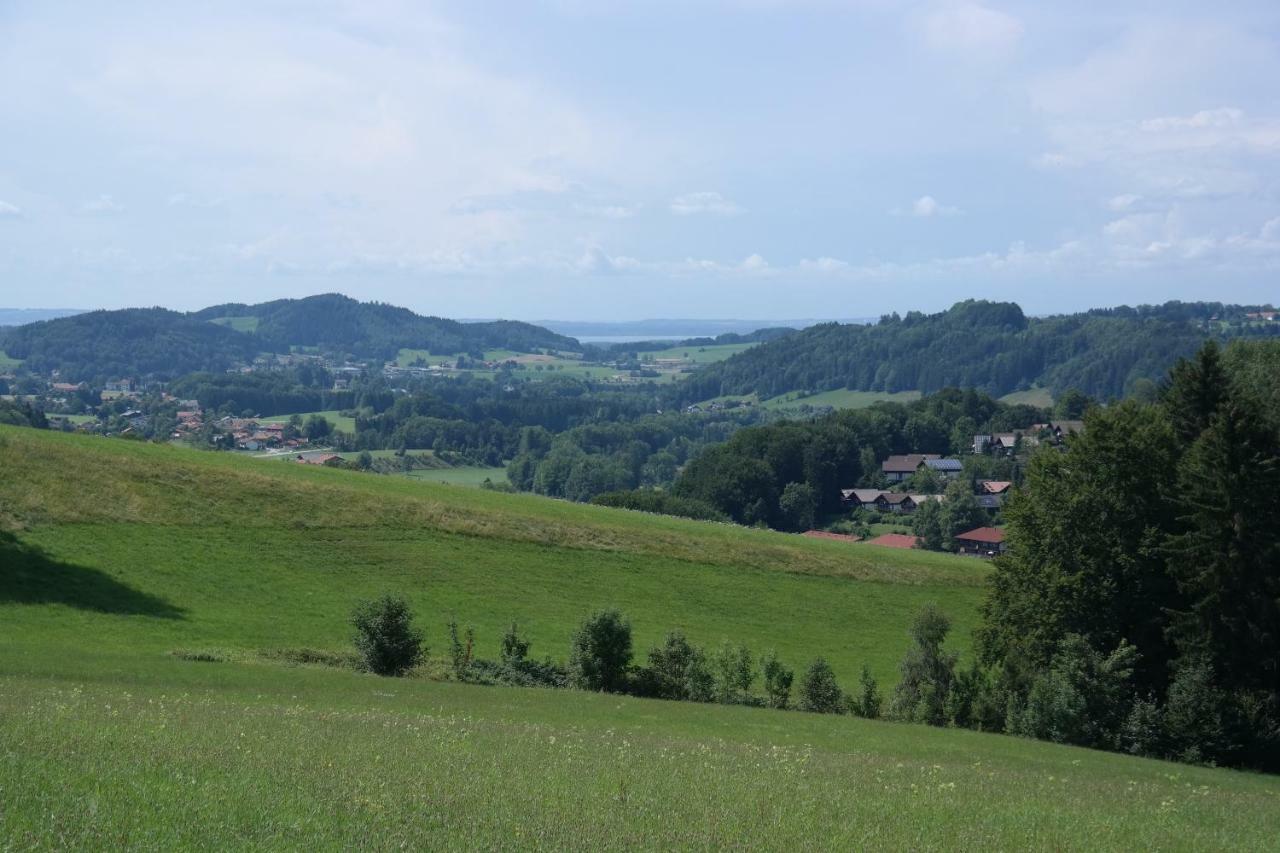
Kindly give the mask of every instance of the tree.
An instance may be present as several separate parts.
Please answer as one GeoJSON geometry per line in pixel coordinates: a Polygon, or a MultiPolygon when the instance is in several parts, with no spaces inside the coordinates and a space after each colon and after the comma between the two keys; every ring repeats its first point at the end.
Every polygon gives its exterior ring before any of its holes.
{"type": "Polygon", "coordinates": [[[648,668],[654,691],[659,698],[680,700],[711,701],[714,693],[714,681],[702,651],[688,642],[683,633],[677,630],[669,632],[662,646],[652,649],[648,656],[648,668]]]}
{"type": "Polygon", "coordinates": [[[1121,746],[1125,725],[1135,701],[1131,681],[1137,656],[1136,648],[1123,642],[1107,655],[1097,652],[1084,637],[1069,634],[1062,642],[1049,668],[1035,676],[1024,705],[1010,714],[1008,727],[1011,733],[1052,741],[1096,748],[1117,749],[1121,746]]]}
{"type": "Polygon", "coordinates": [[[1169,380],[1164,392],[1164,406],[1178,438],[1185,445],[1192,443],[1208,428],[1211,419],[1228,395],[1230,384],[1221,359],[1221,352],[1216,342],[1210,340],[1205,342],[1193,359],[1179,359],[1170,371],[1169,380]]]}
{"type": "Polygon", "coordinates": [[[900,666],[901,678],[894,691],[891,710],[893,716],[899,719],[941,726],[947,722],[946,708],[949,693],[955,677],[956,654],[943,651],[942,645],[950,629],[950,620],[933,604],[927,604],[916,617],[910,630],[912,643],[900,666]]]}
{"type": "Polygon", "coordinates": [[[1029,674],[1046,669],[1068,633],[1087,637],[1095,649],[1112,650],[1123,640],[1136,646],[1140,655],[1134,682],[1141,692],[1162,695],[1175,651],[1167,635],[1167,611],[1180,600],[1166,567],[1165,538],[1178,526],[1171,498],[1176,488],[1178,444],[1161,408],[1125,403],[1091,411],[1083,432],[1062,452],[1042,450],[1031,457],[1023,489],[1003,506],[1010,552],[996,560],[978,638],[984,661],[1029,674]]]}
{"type": "Polygon", "coordinates": [[[761,658],[761,667],[767,703],[771,708],[785,709],[788,705],[794,676],[794,672],[780,662],[775,652],[771,650],[761,658]]]}
{"type": "Polygon", "coordinates": [[[358,454],[357,464],[360,469],[366,471],[372,468],[373,460],[372,454],[367,450],[363,450],[358,454]]]}
{"type": "Polygon", "coordinates": [[[944,537],[942,523],[942,505],[937,500],[926,500],[919,505],[912,518],[912,528],[919,541],[920,547],[935,551],[942,551],[948,540],[944,537]]]}
{"type": "Polygon", "coordinates": [[[840,713],[843,701],[843,694],[838,684],[833,670],[824,658],[820,657],[812,662],[802,678],[798,698],[798,707],[802,710],[817,713],[840,713]]]}
{"type": "Polygon", "coordinates": [[[412,627],[412,614],[405,599],[388,595],[374,600],[360,602],[353,610],[350,621],[355,630],[353,639],[363,667],[368,671],[381,675],[400,676],[417,664],[423,654],[422,633],[412,627]]]}
{"type": "Polygon", "coordinates": [[[626,686],[626,674],[632,655],[631,625],[617,610],[604,610],[595,613],[583,621],[572,637],[569,667],[570,682],[579,689],[610,692],[622,692],[626,686]]]}
{"type": "Polygon", "coordinates": [[[969,484],[962,480],[957,479],[948,486],[939,513],[939,525],[944,548],[954,548],[954,537],[973,529],[987,524],[989,516],[977,501],[969,484]]]}
{"type": "Polygon", "coordinates": [[[1169,568],[1188,604],[1179,613],[1176,627],[1179,644],[1186,654],[1204,654],[1211,660],[1223,687],[1262,691],[1280,699],[1280,527],[1280,435],[1261,418],[1255,405],[1237,392],[1220,402],[1203,433],[1192,444],[1179,467],[1177,504],[1184,531],[1168,540],[1169,568]]]}
{"type": "Polygon", "coordinates": [[[1078,389],[1070,388],[1059,395],[1055,402],[1054,413],[1058,418],[1069,420],[1080,420],[1090,408],[1094,405],[1094,401],[1078,389]]]}
{"type": "Polygon", "coordinates": [[[779,500],[779,510],[788,527],[792,530],[808,530],[813,527],[816,499],[813,488],[806,483],[793,482],[786,485],[779,500]]]}
{"type": "Polygon", "coordinates": [[[317,414],[311,414],[302,426],[302,430],[309,441],[318,441],[328,436],[333,429],[330,423],[324,416],[317,414]]]}
{"type": "Polygon", "coordinates": [[[850,704],[852,712],[857,716],[869,719],[878,719],[881,713],[882,699],[877,683],[870,671],[869,667],[864,664],[861,673],[859,681],[860,688],[858,696],[850,704]]]}
{"type": "Polygon", "coordinates": [[[723,703],[730,704],[744,702],[750,698],[751,688],[756,676],[751,653],[746,644],[734,644],[725,639],[712,659],[712,668],[715,678],[717,700],[723,703]]]}

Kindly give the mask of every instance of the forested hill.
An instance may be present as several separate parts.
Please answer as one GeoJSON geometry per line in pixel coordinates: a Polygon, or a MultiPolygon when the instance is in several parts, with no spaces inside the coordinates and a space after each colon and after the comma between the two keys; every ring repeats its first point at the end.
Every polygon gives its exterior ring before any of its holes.
{"type": "Polygon", "coordinates": [[[1191,355],[1206,337],[1280,336],[1280,322],[1254,322],[1245,316],[1258,308],[1206,303],[1169,303],[1159,306],[1124,307],[1029,319],[1016,304],[969,300],[932,316],[918,312],[884,317],[875,325],[823,324],[762,344],[703,370],[669,390],[673,402],[688,403],[728,395],[756,394],[763,399],[794,391],[824,391],[844,388],[868,391],[936,391],[946,387],[972,387],[997,396],[1039,385],[1058,393],[1072,387],[1103,400],[1123,396],[1145,381],[1158,381],[1178,358],[1191,355]]]}
{"type": "Polygon", "coordinates": [[[379,303],[363,303],[335,293],[293,300],[281,300],[255,305],[226,304],[187,314],[160,308],[97,311],[0,330],[0,349],[34,372],[59,371],[66,380],[99,381],[124,377],[170,378],[196,371],[221,371],[263,352],[287,353],[296,345],[365,358],[392,359],[401,348],[422,349],[441,354],[499,349],[530,351],[534,349],[579,350],[578,341],[526,323],[499,321],[472,324],[416,314],[409,310],[379,303]]]}
{"type": "Polygon", "coordinates": [[[524,322],[502,321],[467,323],[431,316],[421,316],[405,308],[374,302],[363,303],[339,294],[325,294],[299,299],[284,299],[254,305],[226,304],[207,308],[192,315],[196,319],[236,324],[252,329],[265,350],[288,351],[289,346],[310,346],[346,351],[359,357],[393,358],[400,348],[426,349],[441,354],[496,349],[523,351],[546,349],[577,351],[580,347],[576,340],[524,322]]]}
{"type": "Polygon", "coordinates": [[[0,336],[0,347],[11,357],[23,360],[25,369],[41,373],[59,370],[64,379],[75,381],[103,380],[123,377],[172,376],[198,369],[220,371],[256,355],[259,347],[250,336],[167,309],[149,308],[90,312],[6,329],[0,336]]]}

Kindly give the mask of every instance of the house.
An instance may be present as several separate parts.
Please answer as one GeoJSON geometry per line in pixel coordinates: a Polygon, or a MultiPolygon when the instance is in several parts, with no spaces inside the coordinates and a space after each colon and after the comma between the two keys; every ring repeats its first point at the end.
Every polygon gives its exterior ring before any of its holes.
{"type": "Polygon", "coordinates": [[[1011,455],[1017,447],[1019,439],[1024,437],[1020,432],[1007,432],[1005,433],[998,433],[975,435],[973,441],[973,453],[978,454],[990,452],[996,455],[1011,455]]]}
{"type": "Polygon", "coordinates": [[[915,473],[927,460],[936,460],[941,458],[940,454],[918,454],[892,455],[882,462],[881,471],[889,482],[901,482],[915,473]]]}
{"type": "Polygon", "coordinates": [[[800,535],[811,538],[850,542],[856,542],[861,541],[861,537],[850,535],[818,530],[809,530],[800,535]]]}
{"type": "Polygon", "coordinates": [[[909,513],[914,512],[919,503],[918,497],[926,497],[873,489],[841,489],[842,499],[845,506],[853,508],[864,508],[880,512],[909,513]]]}
{"type": "Polygon", "coordinates": [[[963,465],[959,460],[947,458],[942,458],[938,459],[926,459],[923,464],[925,468],[945,477],[949,479],[954,478],[960,475],[963,469],[963,465]]]}
{"type": "Polygon", "coordinates": [[[1002,506],[1013,484],[1006,481],[995,481],[985,480],[979,481],[977,500],[980,505],[988,509],[996,509],[1002,506]]]}
{"type": "Polygon", "coordinates": [[[993,437],[989,434],[974,434],[972,444],[972,452],[979,455],[985,453],[990,445],[993,437]]]}
{"type": "Polygon", "coordinates": [[[55,382],[50,386],[54,392],[63,393],[74,393],[80,390],[84,387],[83,384],[59,382],[55,382]]]}
{"type": "Polygon", "coordinates": [[[960,553],[989,557],[1004,553],[1005,549],[1005,533],[1001,529],[989,527],[980,527],[954,536],[960,553]]]}
{"type": "Polygon", "coordinates": [[[893,548],[906,549],[916,548],[919,540],[916,536],[889,533],[881,535],[866,541],[870,545],[876,545],[893,548]]]}

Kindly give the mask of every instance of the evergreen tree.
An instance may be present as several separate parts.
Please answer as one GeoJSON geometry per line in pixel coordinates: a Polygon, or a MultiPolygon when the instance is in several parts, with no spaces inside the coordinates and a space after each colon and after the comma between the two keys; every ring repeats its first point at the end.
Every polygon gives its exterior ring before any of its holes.
{"type": "Polygon", "coordinates": [[[1177,496],[1185,531],[1169,540],[1168,551],[1171,572],[1188,603],[1177,620],[1177,637],[1188,654],[1205,654],[1213,662],[1222,687],[1262,691],[1280,697],[1280,517],[1280,435],[1261,419],[1254,404],[1237,391],[1221,401],[1206,430],[1194,441],[1180,465],[1177,496]]]}
{"type": "Polygon", "coordinates": [[[1216,342],[1208,340],[1192,359],[1179,359],[1170,372],[1169,381],[1164,393],[1164,405],[1177,436],[1184,445],[1188,445],[1197,439],[1208,426],[1213,415],[1228,396],[1229,380],[1222,363],[1221,352],[1216,342]]]}

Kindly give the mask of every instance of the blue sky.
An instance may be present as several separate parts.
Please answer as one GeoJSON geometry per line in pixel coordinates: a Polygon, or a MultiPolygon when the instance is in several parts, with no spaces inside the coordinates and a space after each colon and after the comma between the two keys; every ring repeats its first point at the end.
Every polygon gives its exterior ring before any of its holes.
{"type": "Polygon", "coordinates": [[[1177,298],[1280,302],[1280,3],[1122,2],[1098,3],[841,0],[562,0],[547,2],[26,3],[0,2],[0,304],[12,307],[199,306],[337,291],[448,316],[585,319],[858,317],[905,309],[938,310],[963,297],[1013,299],[1034,313],[1177,298]]]}

